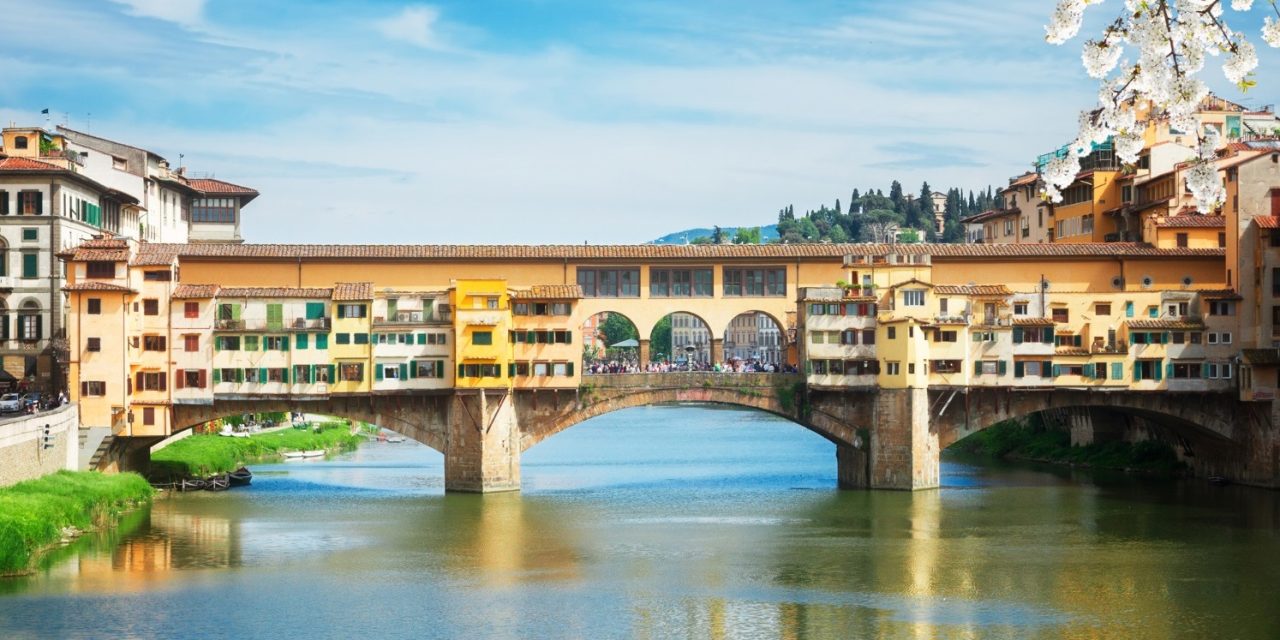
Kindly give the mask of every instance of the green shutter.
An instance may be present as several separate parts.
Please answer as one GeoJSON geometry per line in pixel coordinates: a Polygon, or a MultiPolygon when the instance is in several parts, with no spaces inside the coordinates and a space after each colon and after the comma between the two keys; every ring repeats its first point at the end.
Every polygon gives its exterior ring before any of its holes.
{"type": "Polygon", "coordinates": [[[567,376],[571,377],[574,376],[574,362],[568,362],[566,368],[567,376]]]}
{"type": "Polygon", "coordinates": [[[1158,308],[1154,306],[1148,307],[1148,316],[1151,318],[1158,318],[1158,308]]]}
{"type": "Polygon", "coordinates": [[[1141,374],[1140,363],[1135,361],[1134,366],[1133,380],[1137,381],[1141,380],[1141,374]]]}
{"type": "Polygon", "coordinates": [[[383,369],[381,365],[376,364],[374,365],[375,373],[375,381],[383,381],[383,369]]]}
{"type": "Polygon", "coordinates": [[[1057,375],[1056,370],[1054,366],[1051,361],[1042,361],[1042,376],[1053,377],[1057,375]]]}
{"type": "Polygon", "coordinates": [[[281,303],[269,303],[266,305],[267,315],[267,322],[268,330],[275,331],[281,330],[283,326],[283,311],[281,303]]]}
{"type": "Polygon", "coordinates": [[[1083,377],[1088,378],[1095,378],[1095,364],[1088,363],[1083,366],[1083,377]]]}
{"type": "Polygon", "coordinates": [[[239,321],[241,318],[241,305],[237,304],[231,304],[231,313],[233,321],[239,321]]]}
{"type": "Polygon", "coordinates": [[[1013,327],[1013,336],[1012,336],[1014,344],[1022,343],[1024,335],[1024,330],[1020,327],[1013,327]]]}
{"type": "Polygon", "coordinates": [[[1025,373],[1025,363],[1020,361],[1015,361],[1014,366],[1014,378],[1020,378],[1024,377],[1025,373]]]}
{"type": "Polygon", "coordinates": [[[535,344],[535,331],[529,329],[526,336],[526,342],[530,344],[535,344]]]}
{"type": "Polygon", "coordinates": [[[1162,363],[1157,362],[1157,363],[1153,365],[1154,379],[1156,381],[1161,381],[1164,367],[1163,368],[1162,363]]]}
{"type": "Polygon", "coordinates": [[[998,369],[999,375],[1003,376],[1007,374],[1007,361],[1001,360],[998,365],[998,369]]]}
{"type": "Polygon", "coordinates": [[[1046,344],[1053,344],[1055,341],[1055,337],[1052,328],[1043,329],[1042,338],[1042,342],[1046,344]]]}
{"type": "Polygon", "coordinates": [[[222,340],[224,339],[220,336],[214,338],[214,351],[220,351],[222,346],[222,340]]]}
{"type": "Polygon", "coordinates": [[[287,352],[290,348],[287,334],[286,336],[280,336],[281,340],[282,350],[287,352]]]}
{"type": "Polygon", "coordinates": [[[426,337],[427,337],[425,333],[416,333],[416,345],[426,345],[426,337]]]}
{"type": "Polygon", "coordinates": [[[325,303],[321,302],[306,302],[306,319],[311,320],[322,319],[324,316],[325,303]]]}
{"type": "Polygon", "coordinates": [[[1201,378],[1209,378],[1208,364],[1207,362],[1202,362],[1201,369],[1201,378]]]}
{"type": "Polygon", "coordinates": [[[329,384],[333,384],[336,380],[336,365],[332,364],[327,364],[329,365],[325,365],[327,369],[327,379],[329,380],[329,384]]]}
{"type": "Polygon", "coordinates": [[[443,378],[444,364],[443,360],[439,360],[435,362],[436,368],[436,376],[439,378],[443,378]]]}
{"type": "Polygon", "coordinates": [[[214,367],[212,374],[213,383],[217,385],[220,381],[220,370],[214,367]]]}
{"type": "Polygon", "coordinates": [[[407,363],[399,363],[399,375],[401,380],[409,379],[408,367],[407,363]]]}
{"type": "Polygon", "coordinates": [[[1166,331],[1161,334],[1161,344],[1168,344],[1170,341],[1170,332],[1166,331]]]}
{"type": "Polygon", "coordinates": [[[1174,365],[1171,360],[1166,366],[1166,379],[1172,379],[1174,376],[1174,365]]]}
{"type": "Polygon", "coordinates": [[[326,350],[328,346],[328,334],[316,334],[315,347],[318,350],[326,350]]]}
{"type": "Polygon", "coordinates": [[[1111,378],[1117,380],[1123,380],[1123,363],[1116,362],[1111,364],[1111,378]]]}
{"type": "Polygon", "coordinates": [[[977,376],[981,375],[981,361],[975,360],[973,363],[973,376],[977,376]]]}
{"type": "Polygon", "coordinates": [[[516,367],[515,363],[508,363],[508,377],[513,378],[515,377],[515,367],[516,367]]]}
{"type": "Polygon", "coordinates": [[[267,382],[268,374],[267,375],[268,369],[266,368],[259,368],[259,372],[258,383],[261,384],[267,382]]]}
{"type": "Polygon", "coordinates": [[[416,378],[416,371],[418,367],[418,361],[410,361],[408,369],[408,377],[411,379],[416,378]]]}
{"type": "Polygon", "coordinates": [[[286,367],[283,369],[282,380],[284,383],[289,384],[291,379],[291,372],[289,367],[286,367]]]}
{"type": "Polygon", "coordinates": [[[1125,311],[1126,317],[1132,318],[1135,314],[1134,307],[1134,302],[1126,302],[1125,311]]]}
{"type": "Polygon", "coordinates": [[[296,349],[300,350],[304,350],[308,348],[308,334],[300,333],[295,335],[295,345],[296,349]]]}

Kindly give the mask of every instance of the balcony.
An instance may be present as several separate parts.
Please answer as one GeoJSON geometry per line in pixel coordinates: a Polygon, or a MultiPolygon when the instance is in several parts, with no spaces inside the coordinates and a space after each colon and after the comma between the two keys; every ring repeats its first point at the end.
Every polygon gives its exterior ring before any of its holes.
{"type": "Polygon", "coordinates": [[[320,318],[295,318],[287,325],[289,330],[296,331],[327,331],[331,329],[331,318],[325,317],[320,318]]]}
{"type": "Polygon", "coordinates": [[[214,331],[242,332],[328,331],[331,327],[331,319],[326,317],[313,319],[303,318],[295,318],[288,321],[275,322],[262,319],[219,319],[215,321],[214,331]]]}
{"type": "Polygon", "coordinates": [[[386,317],[382,316],[375,316],[372,322],[376,325],[407,325],[437,323],[451,323],[451,313],[442,313],[437,316],[428,311],[410,310],[404,311],[399,311],[393,316],[386,317]]]}

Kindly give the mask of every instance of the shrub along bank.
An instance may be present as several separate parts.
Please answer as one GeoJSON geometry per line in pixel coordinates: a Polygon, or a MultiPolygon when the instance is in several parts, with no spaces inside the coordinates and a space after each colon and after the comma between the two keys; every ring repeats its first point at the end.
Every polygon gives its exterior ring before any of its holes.
{"type": "Polygon", "coordinates": [[[151,472],[153,479],[188,477],[205,477],[235,470],[244,464],[279,459],[283,452],[311,450],[343,451],[355,449],[363,439],[361,435],[352,435],[347,424],[339,422],[319,424],[319,431],[290,429],[242,438],[213,435],[194,435],[173,443],[151,455],[151,472]]]}
{"type": "Polygon", "coordinates": [[[1147,473],[1172,475],[1186,472],[1186,465],[1179,461],[1173,448],[1165,443],[1153,440],[1134,443],[1119,441],[1092,444],[1085,446],[1071,446],[1069,432],[1047,427],[1034,417],[1026,422],[1006,421],[970,436],[953,445],[956,450],[993,459],[1018,459],[1110,469],[1120,469],[1147,473]]]}
{"type": "Polygon", "coordinates": [[[142,476],[131,473],[107,475],[96,472],[60,472],[0,489],[0,575],[19,575],[32,572],[40,553],[86,531],[112,525],[124,511],[149,501],[155,492],[142,476]]]}

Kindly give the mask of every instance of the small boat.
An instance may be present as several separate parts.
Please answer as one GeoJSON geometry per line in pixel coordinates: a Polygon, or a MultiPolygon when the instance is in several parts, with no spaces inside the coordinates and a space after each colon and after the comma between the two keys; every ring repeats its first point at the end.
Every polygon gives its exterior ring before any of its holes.
{"type": "Polygon", "coordinates": [[[287,452],[283,452],[282,455],[286,461],[293,460],[299,460],[303,458],[306,452],[298,451],[289,451],[287,452]]]}
{"type": "Polygon", "coordinates": [[[402,443],[407,439],[403,436],[394,435],[388,437],[386,441],[389,443],[402,443]]]}
{"type": "Polygon", "coordinates": [[[173,487],[179,492],[198,491],[206,488],[206,484],[204,480],[193,478],[184,478],[173,487]]]}
{"type": "Polygon", "coordinates": [[[227,474],[220,474],[208,478],[205,482],[205,489],[211,491],[224,491],[230,488],[230,481],[227,474]]]}
{"type": "Polygon", "coordinates": [[[302,452],[302,457],[307,458],[315,458],[322,457],[326,454],[326,450],[310,450],[302,452]]]}
{"type": "Polygon", "coordinates": [[[252,472],[245,467],[241,467],[227,475],[231,487],[247,486],[252,482],[252,472]]]}
{"type": "Polygon", "coordinates": [[[1208,482],[1215,485],[1225,485],[1230,483],[1230,480],[1222,476],[1218,476],[1214,475],[1207,478],[1208,482]]]}

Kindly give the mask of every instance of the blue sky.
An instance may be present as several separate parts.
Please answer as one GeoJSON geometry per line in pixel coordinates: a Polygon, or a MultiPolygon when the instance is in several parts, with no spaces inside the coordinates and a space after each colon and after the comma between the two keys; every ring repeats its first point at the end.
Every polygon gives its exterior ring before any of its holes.
{"type": "MultiPolygon", "coordinates": [[[[198,171],[257,188],[264,194],[246,210],[244,232],[250,242],[573,243],[640,242],[689,226],[766,224],[788,203],[802,210],[898,178],[913,192],[922,182],[975,189],[1002,182],[1072,136],[1077,111],[1091,105],[1097,90],[1079,65],[1079,41],[1058,48],[1044,44],[1042,28],[1053,0],[925,0],[820,2],[639,0],[612,2],[554,0],[433,2],[294,0],[44,0],[11,6],[0,26],[0,114],[6,122],[43,123],[42,107],[76,128],[146,147],[198,171]]],[[[1262,86],[1242,98],[1212,69],[1207,75],[1222,95],[1257,107],[1277,101],[1280,55],[1260,44],[1262,86]]],[[[1095,9],[1095,26],[1123,6],[1117,1],[1095,9]]]]}

